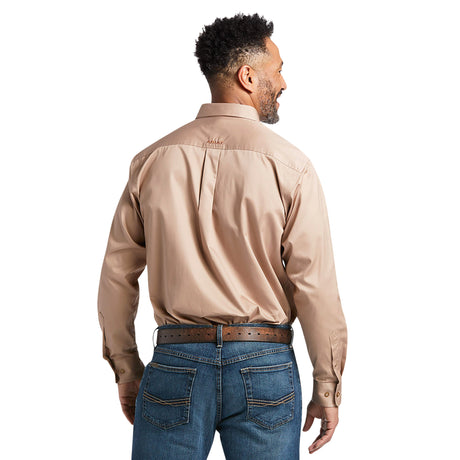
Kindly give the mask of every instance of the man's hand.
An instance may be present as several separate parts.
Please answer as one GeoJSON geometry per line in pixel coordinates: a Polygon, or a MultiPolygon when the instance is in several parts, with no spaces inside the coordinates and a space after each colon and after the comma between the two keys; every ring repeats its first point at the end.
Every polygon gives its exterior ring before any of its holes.
{"type": "Polygon", "coordinates": [[[139,390],[141,379],[125,383],[118,383],[119,398],[121,403],[123,413],[124,413],[130,423],[134,425],[135,409],[135,403],[139,390]]]}
{"type": "Polygon", "coordinates": [[[326,407],[320,406],[312,401],[311,400],[307,408],[307,414],[305,423],[302,431],[308,431],[312,425],[315,418],[321,418],[321,427],[320,434],[309,447],[309,454],[313,453],[323,446],[326,443],[330,441],[338,423],[338,407],[326,407]]]}

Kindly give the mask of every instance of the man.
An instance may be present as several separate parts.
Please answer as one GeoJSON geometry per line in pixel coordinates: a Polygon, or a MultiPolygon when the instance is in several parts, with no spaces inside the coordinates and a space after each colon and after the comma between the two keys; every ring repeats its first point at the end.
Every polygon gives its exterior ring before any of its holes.
{"type": "Polygon", "coordinates": [[[114,371],[123,412],[133,425],[133,459],[207,458],[217,428],[227,459],[298,459],[302,406],[299,374],[292,344],[292,323],[298,316],[313,367],[313,393],[303,430],[307,432],[316,417],[321,419],[321,432],[308,450],[313,453],[330,440],[338,423],[338,407],[341,401],[341,379],[346,358],[347,329],[338,291],[326,204],[321,184],[311,161],[298,149],[264,125],[278,122],[278,98],[287,87],[281,72],[283,63],[276,45],[271,39],[274,25],[258,15],[237,15],[206,26],[197,40],[195,55],[211,89],[212,102],[202,104],[195,119],[147,147],[132,159],[128,180],[113,220],[101,274],[98,301],[99,320],[103,333],[103,355],[114,371]],[[138,357],[134,325],[139,297],[138,279],[147,264],[150,297],[159,331],[152,361],[146,367],[138,357]]]}

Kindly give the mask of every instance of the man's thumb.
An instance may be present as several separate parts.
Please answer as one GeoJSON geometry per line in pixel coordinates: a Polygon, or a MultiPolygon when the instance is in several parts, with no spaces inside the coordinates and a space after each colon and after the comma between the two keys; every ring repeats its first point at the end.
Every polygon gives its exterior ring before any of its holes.
{"type": "Polygon", "coordinates": [[[305,423],[303,429],[303,431],[308,431],[312,425],[314,420],[314,417],[310,414],[307,411],[307,415],[305,423]]]}

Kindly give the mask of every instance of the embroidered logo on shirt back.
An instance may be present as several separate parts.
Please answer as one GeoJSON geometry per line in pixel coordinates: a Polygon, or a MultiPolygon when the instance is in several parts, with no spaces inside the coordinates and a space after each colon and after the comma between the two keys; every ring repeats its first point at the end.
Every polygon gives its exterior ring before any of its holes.
{"type": "Polygon", "coordinates": [[[213,138],[209,138],[206,142],[206,143],[217,144],[223,144],[224,142],[221,138],[215,137],[213,138]]]}

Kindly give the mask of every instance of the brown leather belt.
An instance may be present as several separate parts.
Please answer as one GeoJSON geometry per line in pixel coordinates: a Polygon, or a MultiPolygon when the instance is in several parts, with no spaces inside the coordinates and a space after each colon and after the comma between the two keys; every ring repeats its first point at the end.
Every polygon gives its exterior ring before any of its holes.
{"type": "MultiPolygon", "coordinates": [[[[272,327],[256,326],[245,326],[231,325],[233,326],[222,325],[222,341],[252,341],[273,342],[291,344],[293,333],[292,329],[272,327]]],[[[201,342],[217,342],[217,326],[199,327],[164,328],[158,330],[157,344],[172,343],[201,342]]]]}

